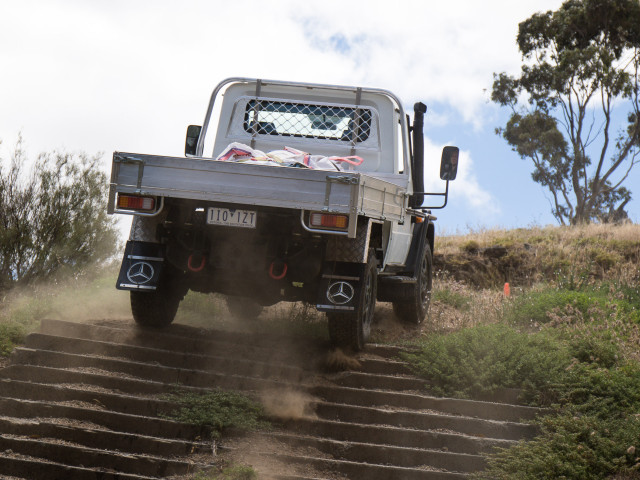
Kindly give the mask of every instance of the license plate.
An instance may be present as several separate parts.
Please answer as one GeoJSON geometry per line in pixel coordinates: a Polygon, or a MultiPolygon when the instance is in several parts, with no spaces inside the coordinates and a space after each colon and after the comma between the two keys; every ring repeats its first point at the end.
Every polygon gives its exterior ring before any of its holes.
{"type": "Polygon", "coordinates": [[[236,227],[249,228],[256,228],[256,223],[257,213],[253,211],[234,209],[212,207],[208,209],[207,224],[236,227]]]}

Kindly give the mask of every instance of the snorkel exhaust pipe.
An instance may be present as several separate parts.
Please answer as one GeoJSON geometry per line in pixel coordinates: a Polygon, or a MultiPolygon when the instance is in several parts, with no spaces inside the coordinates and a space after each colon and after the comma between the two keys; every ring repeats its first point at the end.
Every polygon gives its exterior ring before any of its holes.
{"type": "MultiPolygon", "coordinates": [[[[424,118],[427,108],[425,104],[421,102],[417,102],[414,106],[414,119],[412,129],[413,150],[412,165],[412,179],[414,192],[424,192],[424,139],[423,134],[424,118]]],[[[419,208],[424,202],[424,194],[414,194],[411,198],[411,208],[419,208]]]]}

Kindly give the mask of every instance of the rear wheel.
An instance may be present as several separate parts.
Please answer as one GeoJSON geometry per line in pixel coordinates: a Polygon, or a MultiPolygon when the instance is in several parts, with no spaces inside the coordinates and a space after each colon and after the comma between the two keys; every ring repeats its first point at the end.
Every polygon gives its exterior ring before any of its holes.
{"type": "Polygon", "coordinates": [[[433,265],[431,249],[429,245],[425,243],[422,259],[415,283],[410,285],[406,293],[406,297],[401,300],[393,302],[393,309],[396,316],[400,319],[409,323],[416,324],[421,324],[427,316],[431,300],[432,284],[433,265]]]}
{"type": "Polygon", "coordinates": [[[177,276],[170,274],[165,270],[163,279],[160,281],[156,290],[151,292],[130,291],[130,296],[131,308],[133,317],[136,323],[143,327],[158,328],[162,328],[171,324],[175,317],[180,302],[186,293],[186,289],[180,285],[177,276]]]}
{"type": "Polygon", "coordinates": [[[362,290],[358,304],[355,312],[345,313],[327,313],[330,339],[333,345],[358,351],[362,349],[366,343],[371,333],[371,326],[374,313],[377,291],[377,272],[375,254],[372,248],[368,256],[368,260],[362,280],[362,290]]]}

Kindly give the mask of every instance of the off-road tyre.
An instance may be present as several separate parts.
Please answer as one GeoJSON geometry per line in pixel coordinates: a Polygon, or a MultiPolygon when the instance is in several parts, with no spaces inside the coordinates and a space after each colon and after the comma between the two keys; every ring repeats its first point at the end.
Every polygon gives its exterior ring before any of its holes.
{"type": "Polygon", "coordinates": [[[377,266],[374,249],[370,249],[368,255],[368,259],[362,281],[362,290],[356,311],[347,313],[327,313],[329,334],[332,345],[354,351],[360,351],[365,345],[369,338],[374,314],[377,291],[377,266]]]}
{"type": "Polygon", "coordinates": [[[255,320],[263,312],[263,307],[251,299],[250,298],[233,296],[226,296],[226,304],[230,313],[235,319],[242,320],[255,320]]]}
{"type": "Polygon", "coordinates": [[[161,328],[166,327],[172,323],[176,315],[180,303],[187,291],[181,284],[178,275],[165,271],[164,276],[159,283],[157,290],[150,292],[130,291],[130,299],[132,314],[137,325],[148,328],[161,328]]]}
{"type": "Polygon", "coordinates": [[[397,318],[408,323],[418,325],[424,321],[428,314],[431,300],[432,288],[433,264],[431,248],[426,242],[420,265],[420,269],[417,272],[417,278],[415,283],[407,286],[407,291],[403,298],[393,302],[393,309],[397,318]]]}

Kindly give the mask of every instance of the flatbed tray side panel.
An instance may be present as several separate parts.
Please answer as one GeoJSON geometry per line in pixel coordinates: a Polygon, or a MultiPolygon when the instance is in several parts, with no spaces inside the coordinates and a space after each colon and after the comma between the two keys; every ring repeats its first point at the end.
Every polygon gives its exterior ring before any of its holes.
{"type": "Polygon", "coordinates": [[[392,183],[364,174],[360,178],[361,186],[357,205],[359,214],[382,220],[388,220],[402,222],[405,218],[406,205],[407,200],[406,193],[406,189],[392,183]]]}
{"type": "Polygon", "coordinates": [[[192,158],[169,157],[115,152],[111,188],[117,192],[155,195],[167,197],[285,208],[303,210],[322,210],[343,213],[353,213],[353,200],[357,195],[360,174],[356,173],[321,171],[299,168],[266,166],[192,158]],[[341,177],[343,181],[327,181],[328,177],[337,176],[341,177]]]}

